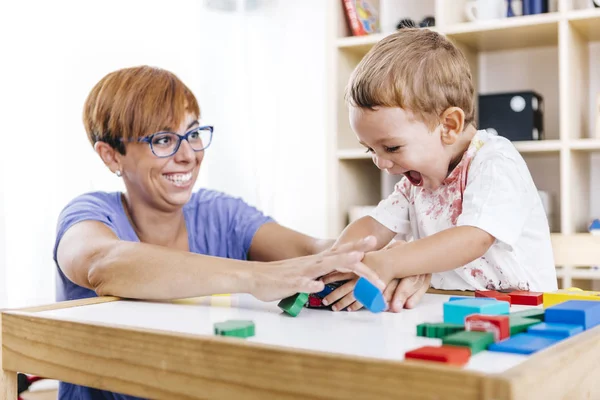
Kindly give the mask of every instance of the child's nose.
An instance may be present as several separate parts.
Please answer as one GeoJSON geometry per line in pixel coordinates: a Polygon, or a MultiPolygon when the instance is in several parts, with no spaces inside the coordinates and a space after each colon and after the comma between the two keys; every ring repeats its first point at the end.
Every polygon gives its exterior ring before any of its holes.
{"type": "Polygon", "coordinates": [[[374,155],[373,160],[375,164],[379,169],[383,170],[391,168],[393,166],[393,162],[390,160],[380,156],[374,155]]]}

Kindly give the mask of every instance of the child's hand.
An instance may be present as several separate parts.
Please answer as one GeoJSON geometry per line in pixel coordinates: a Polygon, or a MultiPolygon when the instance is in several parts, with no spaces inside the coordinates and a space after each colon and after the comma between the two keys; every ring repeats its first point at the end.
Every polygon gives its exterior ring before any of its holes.
{"type": "Polygon", "coordinates": [[[389,311],[394,312],[399,312],[404,308],[410,309],[415,307],[422,297],[430,287],[431,274],[420,275],[408,277],[401,279],[394,279],[389,283],[384,292],[384,296],[389,305],[389,311]]]}
{"type": "MultiPolygon", "coordinates": [[[[332,311],[338,311],[345,309],[348,311],[355,311],[363,307],[354,297],[353,291],[359,277],[352,273],[335,273],[335,272],[321,278],[325,284],[345,280],[349,281],[335,290],[323,299],[323,304],[328,305],[332,304],[332,311]]],[[[378,271],[386,271],[379,263],[380,258],[376,257],[378,252],[372,252],[365,254],[362,262],[378,274],[383,282],[387,287],[389,283],[393,278],[392,276],[380,275],[378,271]]]]}
{"type": "MultiPolygon", "coordinates": [[[[385,269],[376,252],[366,253],[363,262],[376,272],[387,285],[383,293],[386,300],[390,306],[388,311],[399,312],[404,308],[413,308],[419,301],[429,287],[431,278],[431,274],[420,275],[408,277],[401,279],[394,279],[386,276],[385,269]]],[[[343,280],[350,280],[323,299],[323,304],[327,305],[337,303],[332,306],[332,310],[337,311],[347,308],[348,311],[356,311],[363,307],[360,303],[356,301],[353,295],[353,290],[358,280],[357,275],[350,273],[334,273],[326,276],[322,279],[325,284],[343,280]]],[[[404,245],[407,242],[401,241],[397,241],[384,248],[381,252],[385,251],[393,247],[404,245]]]]}

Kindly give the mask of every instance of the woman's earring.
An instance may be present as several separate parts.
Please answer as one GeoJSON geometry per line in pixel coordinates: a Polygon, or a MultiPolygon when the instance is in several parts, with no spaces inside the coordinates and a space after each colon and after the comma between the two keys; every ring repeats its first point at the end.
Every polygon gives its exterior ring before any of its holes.
{"type": "Polygon", "coordinates": [[[122,175],[121,171],[119,170],[118,169],[115,173],[117,177],[121,177],[122,175]]]}

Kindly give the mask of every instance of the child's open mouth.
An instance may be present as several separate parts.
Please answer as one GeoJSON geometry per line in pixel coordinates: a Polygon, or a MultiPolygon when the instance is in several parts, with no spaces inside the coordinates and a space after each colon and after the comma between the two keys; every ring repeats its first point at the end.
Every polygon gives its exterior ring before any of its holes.
{"type": "Polygon", "coordinates": [[[404,173],[404,174],[413,186],[420,186],[423,184],[423,180],[421,175],[419,172],[411,170],[404,173]]]}

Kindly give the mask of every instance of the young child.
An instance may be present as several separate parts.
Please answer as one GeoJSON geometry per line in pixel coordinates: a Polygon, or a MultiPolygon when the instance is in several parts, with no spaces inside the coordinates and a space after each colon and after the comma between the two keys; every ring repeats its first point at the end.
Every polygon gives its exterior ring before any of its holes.
{"type": "MultiPolygon", "coordinates": [[[[370,235],[377,237],[377,248],[382,249],[395,237],[409,242],[366,254],[363,262],[375,270],[386,284],[396,278],[432,273],[431,286],[438,289],[459,290],[486,290],[513,289],[549,292],[558,288],[548,223],[539,195],[524,160],[508,139],[475,128],[474,89],[468,64],[463,54],[446,37],[426,29],[402,29],[380,41],[363,59],[352,74],[346,92],[352,128],[378,168],[401,178],[390,196],[380,202],[372,215],[357,220],[344,230],[336,245],[370,235]]],[[[325,303],[332,304],[343,296],[333,309],[359,309],[351,293],[355,280],[341,287],[327,297],[325,303]]],[[[339,274],[324,278],[325,283],[340,278],[339,274]]]]}

